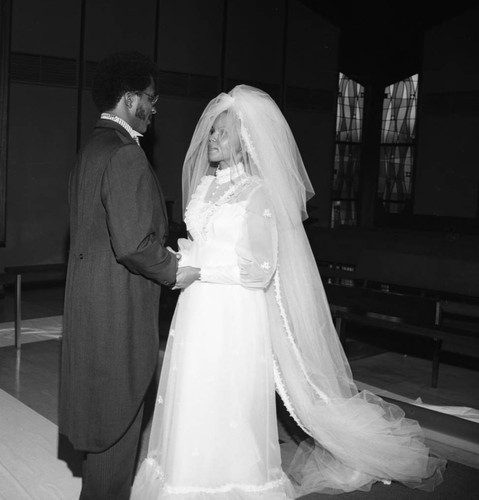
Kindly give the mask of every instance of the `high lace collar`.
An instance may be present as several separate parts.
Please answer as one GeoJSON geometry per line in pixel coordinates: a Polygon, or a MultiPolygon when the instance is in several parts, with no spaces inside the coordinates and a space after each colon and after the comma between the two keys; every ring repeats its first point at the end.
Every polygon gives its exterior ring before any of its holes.
{"type": "Polygon", "coordinates": [[[216,173],[216,183],[220,184],[224,184],[228,182],[233,181],[244,175],[245,171],[244,165],[241,162],[233,166],[222,169],[217,168],[216,173]]]}

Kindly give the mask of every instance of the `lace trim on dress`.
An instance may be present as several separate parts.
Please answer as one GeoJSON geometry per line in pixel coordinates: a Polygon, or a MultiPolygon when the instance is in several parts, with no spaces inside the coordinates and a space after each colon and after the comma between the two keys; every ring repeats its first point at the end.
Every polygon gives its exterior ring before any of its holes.
{"type": "Polygon", "coordinates": [[[209,222],[211,218],[221,205],[223,205],[233,198],[237,191],[242,187],[248,182],[248,178],[245,177],[236,184],[234,184],[228,189],[225,192],[216,202],[207,202],[209,206],[203,214],[202,229],[201,233],[206,237],[206,230],[209,222]]]}
{"type": "Polygon", "coordinates": [[[213,202],[204,201],[207,208],[203,210],[199,210],[198,204],[204,199],[205,192],[210,182],[212,182],[211,176],[205,176],[200,183],[196,192],[192,197],[185,212],[185,222],[188,228],[195,228],[204,242],[207,238],[207,230],[209,222],[219,207],[227,203],[240,193],[244,187],[254,182],[254,178],[245,176],[239,178],[239,181],[231,185],[217,201],[213,202]]]}
{"type": "Polygon", "coordinates": [[[245,173],[245,169],[243,163],[240,162],[233,167],[229,167],[222,169],[217,168],[215,176],[216,176],[215,182],[220,185],[237,179],[245,173]]]}
{"type": "MultiPolygon", "coordinates": [[[[164,472],[159,464],[154,458],[150,457],[145,460],[145,462],[152,470],[156,477],[160,482],[162,488],[166,493],[171,494],[207,493],[225,493],[236,489],[254,493],[255,492],[261,492],[282,487],[286,484],[285,476],[283,471],[278,469],[277,473],[281,476],[276,480],[267,482],[260,485],[256,485],[236,483],[229,483],[216,487],[210,487],[210,488],[190,486],[178,487],[172,486],[167,484],[164,472]]],[[[272,472],[277,472],[273,470],[272,472]]]]}

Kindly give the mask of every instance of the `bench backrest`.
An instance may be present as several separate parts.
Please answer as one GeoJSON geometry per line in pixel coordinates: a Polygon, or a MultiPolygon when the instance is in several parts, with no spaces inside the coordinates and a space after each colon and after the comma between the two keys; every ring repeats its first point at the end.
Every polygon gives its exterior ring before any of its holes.
{"type": "Polygon", "coordinates": [[[337,306],[362,313],[366,313],[384,317],[390,320],[404,322],[412,324],[432,326],[436,323],[437,311],[437,300],[431,298],[380,291],[358,286],[348,286],[328,283],[324,283],[324,287],[330,306],[337,306]]]}
{"type": "Polygon", "coordinates": [[[479,297],[479,261],[464,260],[436,256],[395,252],[384,252],[373,250],[366,250],[360,254],[355,271],[356,276],[365,280],[426,290],[432,290],[446,294],[456,294],[473,297],[479,297]]]}

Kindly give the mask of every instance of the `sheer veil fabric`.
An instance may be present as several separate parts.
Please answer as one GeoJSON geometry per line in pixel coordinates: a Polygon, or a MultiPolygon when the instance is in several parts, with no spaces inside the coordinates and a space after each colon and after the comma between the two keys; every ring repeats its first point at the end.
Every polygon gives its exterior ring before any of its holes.
{"type": "MultiPolygon", "coordinates": [[[[447,462],[431,455],[425,444],[422,430],[416,421],[405,418],[402,410],[367,391],[358,391],[334,326],[320,276],[303,225],[303,220],[307,217],[306,202],[314,193],[293,135],[283,115],[269,95],[258,89],[240,84],[227,94],[223,93],[209,103],[197,124],[183,167],[183,200],[185,209],[210,168],[207,158],[208,139],[213,122],[223,112],[229,116],[241,143],[241,164],[247,175],[261,179],[276,221],[277,237],[277,263],[271,282],[265,290],[274,382],[277,391],[294,420],[311,437],[300,444],[291,465],[285,471],[294,487],[294,496],[298,497],[312,492],[335,493],[370,489],[372,483],[398,481],[410,487],[431,490],[440,483],[447,462]]],[[[156,436],[150,437],[150,449],[154,448],[156,436]]]]}

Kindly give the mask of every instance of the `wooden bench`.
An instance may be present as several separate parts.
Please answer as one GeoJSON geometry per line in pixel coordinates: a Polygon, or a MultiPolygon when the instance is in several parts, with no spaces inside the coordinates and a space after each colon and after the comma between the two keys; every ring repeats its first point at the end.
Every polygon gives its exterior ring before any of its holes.
{"type": "MultiPolygon", "coordinates": [[[[477,286],[467,282],[460,288],[457,276],[455,283],[449,282],[447,287],[442,281],[436,280],[445,290],[429,290],[424,287],[424,277],[420,275],[420,267],[425,264],[416,256],[394,254],[393,265],[381,252],[364,251],[356,263],[317,262],[337,331],[344,346],[346,346],[347,324],[352,324],[378,330],[402,333],[407,335],[431,339],[433,345],[431,386],[437,388],[441,348],[444,340],[459,337],[466,339],[479,337],[479,297],[473,294],[478,290],[477,286]],[[461,295],[457,291],[465,291],[466,295],[461,295]],[[411,283],[411,271],[415,276],[411,283]]],[[[434,261],[433,266],[440,268],[444,265],[434,261]]],[[[471,264],[472,274],[475,279],[475,267],[471,264]]],[[[462,280],[471,273],[462,273],[462,280]]]]}
{"type": "Polygon", "coordinates": [[[438,380],[440,356],[443,340],[452,336],[466,338],[477,337],[479,331],[473,332],[457,328],[447,327],[440,325],[422,326],[409,323],[395,317],[392,318],[385,315],[377,315],[373,312],[366,313],[346,310],[342,308],[338,308],[332,305],[331,310],[336,322],[336,328],[343,344],[345,343],[346,337],[346,323],[352,323],[358,325],[385,330],[427,338],[431,339],[433,343],[432,366],[431,387],[436,388],[438,384],[438,380]]]}
{"type": "Polygon", "coordinates": [[[395,332],[413,336],[431,339],[433,346],[431,387],[437,387],[440,358],[443,341],[447,338],[457,337],[466,338],[477,338],[479,334],[479,301],[468,303],[464,298],[444,299],[445,295],[434,293],[419,289],[416,294],[408,293],[396,293],[388,291],[391,287],[387,284],[374,282],[375,288],[371,288],[371,282],[357,275],[354,266],[346,264],[337,264],[319,263],[319,268],[330,307],[341,342],[346,347],[347,325],[352,324],[383,331],[395,332]]]}
{"type": "Polygon", "coordinates": [[[21,327],[22,317],[21,313],[22,293],[22,277],[29,275],[39,276],[40,275],[55,275],[64,280],[66,276],[67,264],[44,264],[42,265],[16,266],[7,267],[4,269],[5,275],[9,277],[14,283],[15,290],[14,309],[15,341],[15,345],[17,349],[21,349],[21,327]]]}

